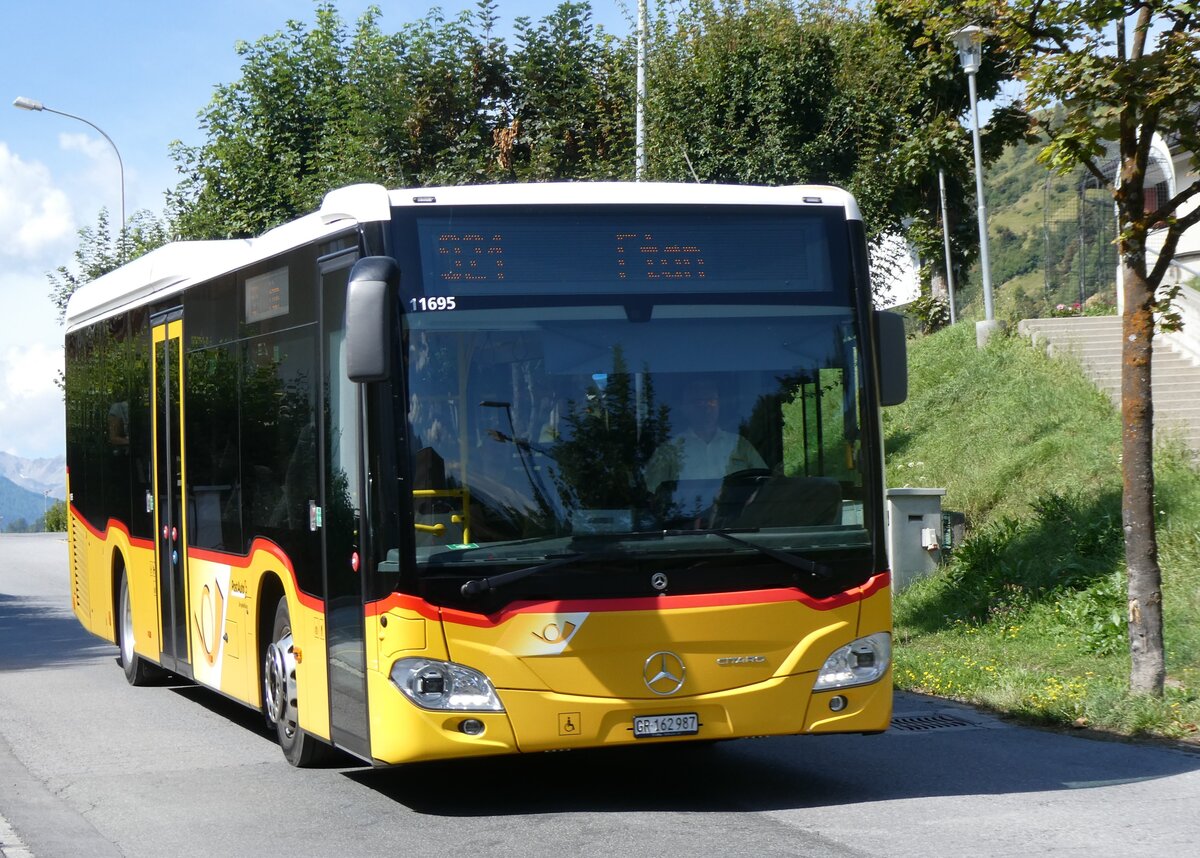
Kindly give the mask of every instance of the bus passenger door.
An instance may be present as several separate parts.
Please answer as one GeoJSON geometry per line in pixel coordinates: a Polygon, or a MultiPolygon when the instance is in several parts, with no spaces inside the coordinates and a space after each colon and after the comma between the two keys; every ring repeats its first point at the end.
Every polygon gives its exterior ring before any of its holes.
{"type": "Polygon", "coordinates": [[[358,257],[357,252],[344,252],[321,260],[322,365],[324,415],[323,488],[325,559],[326,632],[328,651],[331,737],[337,745],[369,758],[370,750],[365,669],[364,590],[356,559],[359,548],[359,524],[362,505],[359,470],[360,408],[357,385],[347,379],[345,363],[345,301],[350,268],[358,257]]]}
{"type": "Polygon", "coordinates": [[[159,579],[162,663],[164,667],[185,677],[191,677],[186,620],[186,591],[184,577],[186,565],[186,514],[183,498],[184,469],[183,460],[182,343],[183,325],[181,307],[156,316],[152,319],[153,367],[153,500],[157,567],[159,579]]]}

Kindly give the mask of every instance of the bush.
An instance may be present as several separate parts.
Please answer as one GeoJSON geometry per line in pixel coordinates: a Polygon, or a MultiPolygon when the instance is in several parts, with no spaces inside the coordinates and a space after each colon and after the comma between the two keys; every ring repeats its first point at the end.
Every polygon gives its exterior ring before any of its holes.
{"type": "Polygon", "coordinates": [[[44,522],[44,529],[49,532],[66,532],[67,528],[67,507],[65,501],[56,501],[47,511],[44,522]]]}
{"type": "Polygon", "coordinates": [[[950,321],[949,304],[947,300],[927,294],[923,294],[909,305],[909,314],[916,320],[920,334],[931,334],[949,325],[950,321]]]}
{"type": "Polygon", "coordinates": [[[1082,647],[1085,652],[1100,656],[1116,655],[1128,649],[1127,601],[1127,587],[1124,574],[1117,572],[1088,589],[1064,594],[1056,601],[1055,612],[1060,624],[1054,628],[1055,637],[1069,645],[1082,647]]]}
{"type": "MultiPolygon", "coordinates": [[[[1004,517],[977,530],[956,550],[946,573],[942,598],[945,617],[977,624],[1014,621],[1036,602],[1088,588],[1111,572],[1120,561],[1122,541],[1116,498],[1099,499],[1078,494],[1049,493],[1034,501],[1032,516],[1026,519],[1004,517]]],[[[1107,615],[1108,595],[1094,605],[1071,605],[1075,613],[1107,615]]]]}

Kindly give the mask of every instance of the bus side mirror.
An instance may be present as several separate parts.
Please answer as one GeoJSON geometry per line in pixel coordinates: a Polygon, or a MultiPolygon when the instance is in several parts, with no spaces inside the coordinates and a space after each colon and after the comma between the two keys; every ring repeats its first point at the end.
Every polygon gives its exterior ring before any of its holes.
{"type": "Polygon", "coordinates": [[[907,370],[907,356],[904,318],[899,314],[886,311],[876,311],[876,329],[878,337],[878,356],[880,388],[880,405],[887,406],[902,404],[907,398],[908,377],[907,370]]]}
{"type": "Polygon", "coordinates": [[[346,370],[349,380],[356,383],[383,381],[389,379],[392,332],[395,320],[391,311],[392,295],[396,294],[400,280],[400,270],[394,259],[387,257],[364,257],[354,264],[348,281],[346,311],[346,370]]]}

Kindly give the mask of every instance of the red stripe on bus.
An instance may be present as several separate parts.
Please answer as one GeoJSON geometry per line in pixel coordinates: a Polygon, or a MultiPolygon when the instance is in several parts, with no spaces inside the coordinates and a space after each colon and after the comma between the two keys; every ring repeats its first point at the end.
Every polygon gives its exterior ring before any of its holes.
{"type": "Polygon", "coordinates": [[[417,596],[406,594],[394,593],[382,600],[367,603],[365,607],[365,615],[370,616],[377,616],[394,609],[409,610],[415,612],[428,619],[436,621],[440,619],[440,609],[417,596]]]}
{"type": "Polygon", "coordinates": [[[890,586],[890,571],[883,571],[860,586],[823,599],[816,599],[795,588],[670,596],[588,600],[584,599],[518,602],[491,616],[447,608],[440,609],[417,597],[405,594],[395,594],[366,606],[367,615],[378,615],[393,609],[411,610],[430,620],[443,619],[448,622],[479,627],[493,627],[504,623],[516,615],[530,613],[607,612],[723,607],[797,602],[815,610],[833,610],[865,599],[890,586]]]}
{"type": "MultiPolygon", "coordinates": [[[[276,558],[291,577],[299,601],[308,608],[324,612],[324,601],[305,593],[300,589],[293,565],[284,551],[277,544],[260,537],[253,539],[248,555],[239,555],[207,549],[187,548],[187,558],[223,564],[240,568],[249,568],[253,554],[257,551],[265,551],[276,558]]],[[[116,519],[110,519],[104,532],[99,531],[84,518],[72,504],[71,509],[72,514],[83,527],[97,539],[108,542],[107,533],[112,530],[119,531],[125,535],[131,546],[153,551],[155,547],[154,541],[132,537],[124,524],[116,519]]]]}
{"type": "Polygon", "coordinates": [[[293,564],[287,554],[276,543],[261,537],[257,537],[252,541],[249,551],[246,555],[236,554],[210,549],[192,548],[187,549],[189,558],[245,569],[250,567],[255,552],[262,551],[270,554],[277,559],[290,576],[298,599],[303,606],[320,612],[324,612],[324,601],[303,592],[300,588],[293,564]]]}
{"type": "Polygon", "coordinates": [[[154,543],[152,539],[133,537],[124,523],[111,517],[107,522],[104,531],[97,530],[72,504],[70,508],[72,515],[92,536],[107,543],[109,531],[117,531],[124,534],[130,545],[134,547],[150,550],[154,550],[154,543]]]}

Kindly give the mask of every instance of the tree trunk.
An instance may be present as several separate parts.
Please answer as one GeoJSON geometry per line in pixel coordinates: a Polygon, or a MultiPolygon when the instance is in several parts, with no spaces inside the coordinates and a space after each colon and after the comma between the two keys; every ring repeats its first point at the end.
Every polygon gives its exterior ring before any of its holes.
{"type": "Polygon", "coordinates": [[[1158,563],[1155,522],[1153,452],[1153,415],[1151,365],[1154,324],[1153,308],[1154,288],[1147,282],[1144,237],[1131,235],[1120,242],[1124,287],[1121,389],[1123,486],[1122,513],[1128,581],[1128,625],[1131,661],[1130,691],[1162,696],[1165,677],[1161,570],[1158,563]]]}
{"type": "Polygon", "coordinates": [[[949,293],[947,280],[943,271],[935,265],[931,270],[930,275],[930,293],[933,298],[949,302],[949,293]]]}

